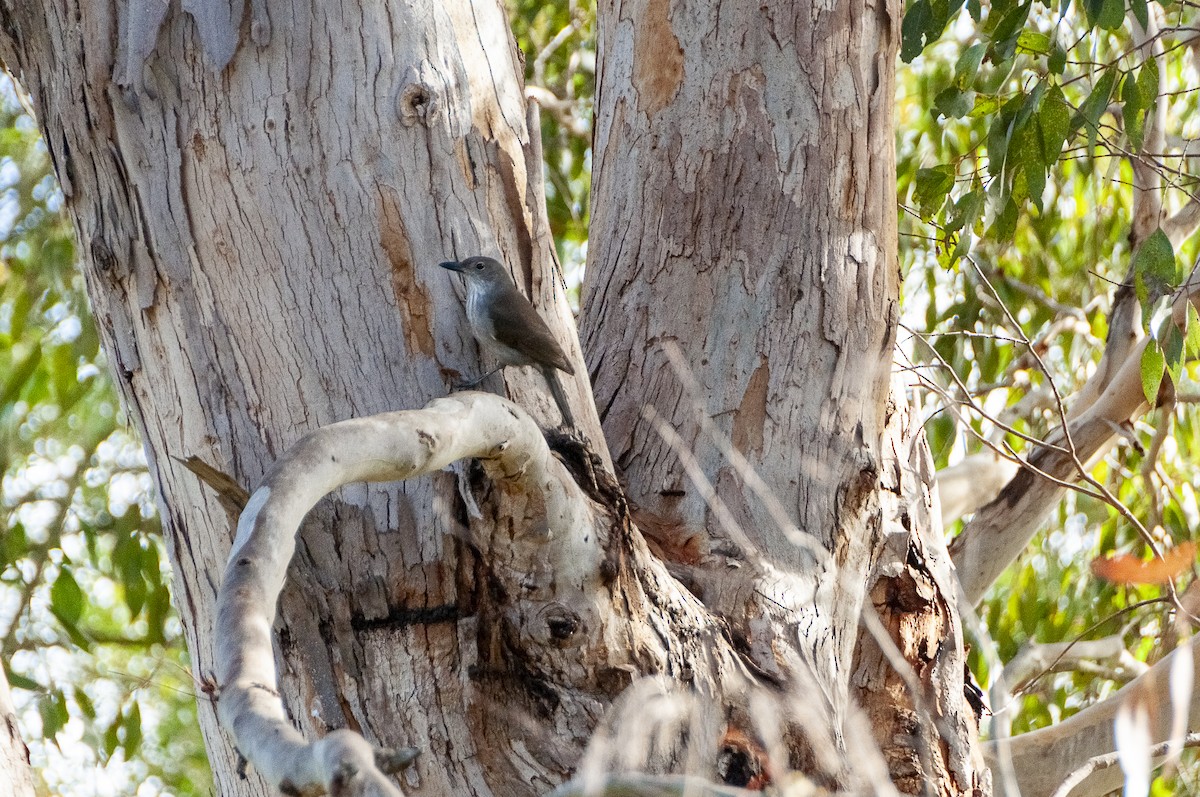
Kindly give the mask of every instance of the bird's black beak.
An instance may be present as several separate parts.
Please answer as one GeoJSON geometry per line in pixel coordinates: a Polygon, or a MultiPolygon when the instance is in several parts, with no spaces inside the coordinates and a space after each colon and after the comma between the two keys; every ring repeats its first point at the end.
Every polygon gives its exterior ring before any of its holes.
{"type": "Polygon", "coordinates": [[[456,261],[447,261],[439,264],[442,268],[457,272],[463,272],[463,267],[461,263],[456,261]]]}

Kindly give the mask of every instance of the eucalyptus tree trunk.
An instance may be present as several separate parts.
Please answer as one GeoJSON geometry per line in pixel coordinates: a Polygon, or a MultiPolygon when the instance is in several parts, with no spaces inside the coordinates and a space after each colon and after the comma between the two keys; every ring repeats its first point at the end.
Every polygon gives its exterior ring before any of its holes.
{"type": "Polygon", "coordinates": [[[607,0],[601,3],[593,209],[581,331],[609,448],[624,475],[639,524],[696,584],[706,603],[749,640],[756,665],[771,673],[788,647],[821,686],[837,733],[855,701],[865,708],[898,786],[913,794],[934,783],[939,794],[970,792],[986,781],[972,752],[975,721],[964,701],[963,654],[953,578],[927,490],[933,467],[900,393],[890,390],[899,293],[892,109],[901,2],[726,4],[656,0],[607,0]],[[798,576],[790,591],[775,594],[747,564],[747,543],[770,566],[798,576]],[[691,395],[665,362],[663,341],[676,346],[697,387],[691,395]],[[674,448],[651,429],[646,404],[682,438],[674,448]],[[689,479],[681,447],[711,483],[712,496],[689,479]],[[883,640],[858,629],[861,617],[889,633],[883,640]],[[746,459],[741,465],[715,442],[727,438],[746,459]],[[751,470],[770,500],[748,487],[751,470]],[[898,651],[913,669],[895,668],[898,651]]]}
{"type": "MultiPolygon", "coordinates": [[[[422,758],[394,783],[412,795],[541,795],[581,768],[594,779],[625,767],[754,785],[794,767],[817,780],[869,789],[872,777],[890,777],[903,791],[960,794],[988,788],[975,751],[975,721],[964,697],[962,637],[922,438],[890,376],[898,294],[891,110],[900,3],[776,4],[649,0],[601,4],[593,225],[580,350],[558,276],[515,47],[500,5],[490,2],[242,3],[66,0],[2,5],[0,55],[31,93],[77,230],[90,294],[124,401],[145,442],[175,573],[175,592],[203,696],[200,718],[221,795],[308,789],[310,767],[259,750],[229,706],[243,686],[224,680],[243,638],[213,631],[225,562],[287,566],[291,529],[274,523],[329,487],[354,479],[405,478],[387,487],[350,486],[316,506],[302,526],[273,624],[279,698],[304,739],[347,728],[381,748],[418,747],[422,758]],[[429,403],[487,367],[464,322],[460,288],[436,263],[482,252],[505,261],[573,360],[576,434],[552,435],[553,458],[522,409],[547,428],[559,419],[539,374],[513,368],[483,384],[518,406],[477,394],[429,403]],[[653,741],[636,736],[652,693],[689,718],[662,722],[653,741]],[[214,705],[224,695],[241,750],[252,763],[248,779],[214,705]],[[306,433],[340,420],[426,405],[425,409],[306,433]],[[195,475],[198,461],[232,480],[215,490],[195,475]],[[389,461],[393,449],[427,457],[418,468],[389,461]],[[233,544],[237,510],[264,474],[233,544]],[[583,350],[603,412],[603,431],[593,404],[583,350]],[[884,755],[861,753],[871,731],[884,755]]],[[[248,583],[258,602],[226,614],[265,639],[281,571],[248,583]]],[[[349,770],[337,768],[315,787],[337,789],[349,770]]],[[[271,683],[253,682],[260,700],[276,701],[271,683]]]]}
{"type": "Polygon", "coordinates": [[[35,794],[33,772],[30,766],[29,751],[21,737],[6,675],[2,667],[0,669],[0,753],[0,795],[15,797],[31,797],[35,794]]]}
{"type": "MultiPolygon", "coordinates": [[[[89,292],[125,406],[143,436],[175,574],[175,591],[197,679],[214,685],[214,603],[237,518],[184,464],[195,456],[248,489],[303,432],[345,418],[422,405],[483,367],[464,321],[458,289],[438,262],[483,251],[505,258],[579,362],[539,198],[541,163],[531,158],[517,54],[502,7],[492,3],[253,3],[246,20],[222,18],[217,4],[187,3],[192,15],[152,2],[70,1],[8,5],[4,18],[3,60],[32,95],[77,232],[89,292]]],[[[308,519],[279,609],[277,645],[283,697],[294,721],[312,737],[343,726],[425,754],[406,784],[421,794],[514,794],[508,722],[527,722],[529,693],[498,688],[490,651],[477,651],[480,564],[460,530],[461,502],[453,473],[384,489],[351,488],[317,508],[308,519]],[[500,706],[511,718],[488,718],[500,706]]],[[[220,795],[274,794],[255,774],[243,780],[229,737],[216,726],[211,699],[201,699],[201,722],[220,795]]],[[[512,373],[509,394],[549,422],[554,411],[535,374],[512,373]]],[[[566,776],[584,740],[566,740],[566,751],[539,760],[537,790],[566,776]]]]}

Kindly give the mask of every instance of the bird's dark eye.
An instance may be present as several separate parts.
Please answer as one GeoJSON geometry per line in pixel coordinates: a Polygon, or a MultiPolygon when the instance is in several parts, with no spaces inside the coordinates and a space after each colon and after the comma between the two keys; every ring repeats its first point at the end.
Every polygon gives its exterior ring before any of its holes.
{"type": "Polygon", "coordinates": [[[476,271],[477,270],[482,270],[485,266],[481,263],[477,263],[475,266],[476,271]]]}

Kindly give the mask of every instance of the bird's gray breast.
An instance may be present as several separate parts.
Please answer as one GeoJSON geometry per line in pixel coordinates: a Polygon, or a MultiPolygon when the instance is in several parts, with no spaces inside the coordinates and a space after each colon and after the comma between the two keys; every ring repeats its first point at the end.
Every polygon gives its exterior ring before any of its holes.
{"type": "Polygon", "coordinates": [[[468,286],[466,313],[474,335],[484,349],[506,365],[522,365],[528,363],[528,358],[498,340],[496,333],[494,317],[489,310],[490,303],[496,299],[495,292],[483,287],[472,284],[468,286]]]}

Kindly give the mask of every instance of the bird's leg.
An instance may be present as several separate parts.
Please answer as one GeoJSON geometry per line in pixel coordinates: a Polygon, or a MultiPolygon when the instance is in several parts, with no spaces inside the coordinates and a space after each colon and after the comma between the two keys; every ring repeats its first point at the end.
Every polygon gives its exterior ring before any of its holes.
{"type": "Polygon", "coordinates": [[[457,390],[469,389],[476,386],[488,377],[500,370],[505,366],[501,365],[487,372],[481,376],[473,380],[454,384],[453,387],[457,390]]]}

